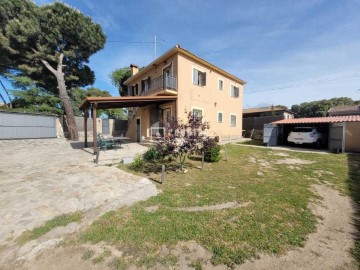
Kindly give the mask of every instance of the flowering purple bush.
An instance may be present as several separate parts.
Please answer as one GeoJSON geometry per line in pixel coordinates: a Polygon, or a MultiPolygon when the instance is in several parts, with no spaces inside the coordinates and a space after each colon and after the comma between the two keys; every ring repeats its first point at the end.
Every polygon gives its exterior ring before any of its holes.
{"type": "Polygon", "coordinates": [[[174,157],[179,157],[182,171],[184,170],[184,163],[186,158],[189,154],[198,153],[202,151],[204,143],[208,138],[205,133],[210,127],[208,122],[203,122],[201,117],[197,116],[190,112],[187,115],[187,122],[185,123],[179,121],[173,117],[169,118],[167,122],[163,123],[165,128],[164,141],[158,143],[156,148],[163,157],[168,156],[171,160],[173,156],[174,157]]]}

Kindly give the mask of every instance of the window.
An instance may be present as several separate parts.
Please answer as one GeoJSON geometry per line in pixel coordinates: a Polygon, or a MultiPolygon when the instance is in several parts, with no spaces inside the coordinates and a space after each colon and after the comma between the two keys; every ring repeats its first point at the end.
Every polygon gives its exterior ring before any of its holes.
{"type": "Polygon", "coordinates": [[[202,110],[200,109],[192,109],[193,116],[200,117],[202,117],[202,110]]]}
{"type": "Polygon", "coordinates": [[[230,120],[231,126],[232,127],[236,127],[236,115],[230,115],[231,120],[230,118],[231,122],[230,120]]]}
{"type": "Polygon", "coordinates": [[[218,123],[222,123],[223,119],[223,113],[222,112],[218,112],[218,123]]]}
{"type": "Polygon", "coordinates": [[[147,92],[151,89],[150,88],[151,79],[149,75],[146,79],[141,81],[141,91],[143,92],[147,92]]]}
{"type": "Polygon", "coordinates": [[[137,96],[139,95],[139,88],[137,83],[135,86],[134,95],[137,96]]]}
{"type": "Polygon", "coordinates": [[[219,79],[218,82],[218,90],[223,90],[223,80],[219,79]]]}
{"type": "Polygon", "coordinates": [[[206,72],[202,72],[194,68],[193,69],[193,83],[194,85],[205,86],[206,84],[206,72]]]}
{"type": "Polygon", "coordinates": [[[231,97],[233,97],[238,98],[239,96],[239,88],[234,86],[235,85],[231,85],[231,97]]]}

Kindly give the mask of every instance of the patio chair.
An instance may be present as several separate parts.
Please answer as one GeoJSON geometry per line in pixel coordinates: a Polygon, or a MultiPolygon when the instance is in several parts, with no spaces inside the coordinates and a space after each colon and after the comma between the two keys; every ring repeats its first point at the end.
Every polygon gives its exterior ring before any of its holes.
{"type": "Polygon", "coordinates": [[[113,149],[113,148],[117,149],[119,144],[115,141],[112,139],[105,139],[102,134],[98,134],[98,146],[100,149],[101,150],[113,149]]]}

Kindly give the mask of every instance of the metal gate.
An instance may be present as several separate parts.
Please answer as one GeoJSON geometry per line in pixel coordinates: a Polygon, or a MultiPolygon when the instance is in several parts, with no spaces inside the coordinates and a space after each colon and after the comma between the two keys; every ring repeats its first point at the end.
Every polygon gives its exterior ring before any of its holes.
{"type": "Polygon", "coordinates": [[[37,114],[33,114],[13,112],[0,111],[0,139],[24,139],[47,138],[56,138],[56,117],[52,116],[37,114]]]}
{"type": "Polygon", "coordinates": [[[263,143],[268,146],[275,146],[277,145],[278,137],[278,130],[277,125],[269,124],[264,124],[264,130],[263,139],[263,143]]]}
{"type": "Polygon", "coordinates": [[[102,119],[102,134],[108,134],[110,133],[109,124],[109,119],[102,119]]]}
{"type": "Polygon", "coordinates": [[[331,125],[330,123],[329,134],[329,150],[337,152],[338,151],[344,152],[344,127],[345,124],[343,123],[332,123],[331,125]]]}

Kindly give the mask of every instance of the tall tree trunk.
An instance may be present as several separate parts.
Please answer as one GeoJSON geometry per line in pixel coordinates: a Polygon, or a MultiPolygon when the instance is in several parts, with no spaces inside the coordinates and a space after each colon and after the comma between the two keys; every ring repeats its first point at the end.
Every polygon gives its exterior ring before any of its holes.
{"type": "Polygon", "coordinates": [[[5,106],[8,107],[7,103],[6,102],[6,101],[1,93],[0,92],[0,97],[3,101],[5,106]]]}
{"type": "Polygon", "coordinates": [[[42,59],[40,59],[43,64],[44,64],[46,68],[54,74],[57,80],[59,92],[59,96],[65,111],[66,116],[66,120],[68,127],[70,135],[70,139],[74,141],[78,141],[79,140],[79,136],[75,120],[75,118],[72,106],[71,107],[70,99],[67,93],[64,75],[62,70],[63,54],[61,53],[59,57],[57,69],[55,70],[46,60],[42,59]]]}
{"type": "Polygon", "coordinates": [[[1,84],[8,97],[9,101],[10,108],[12,108],[12,101],[10,97],[9,93],[5,87],[1,80],[0,79],[0,84],[1,84]]]}

